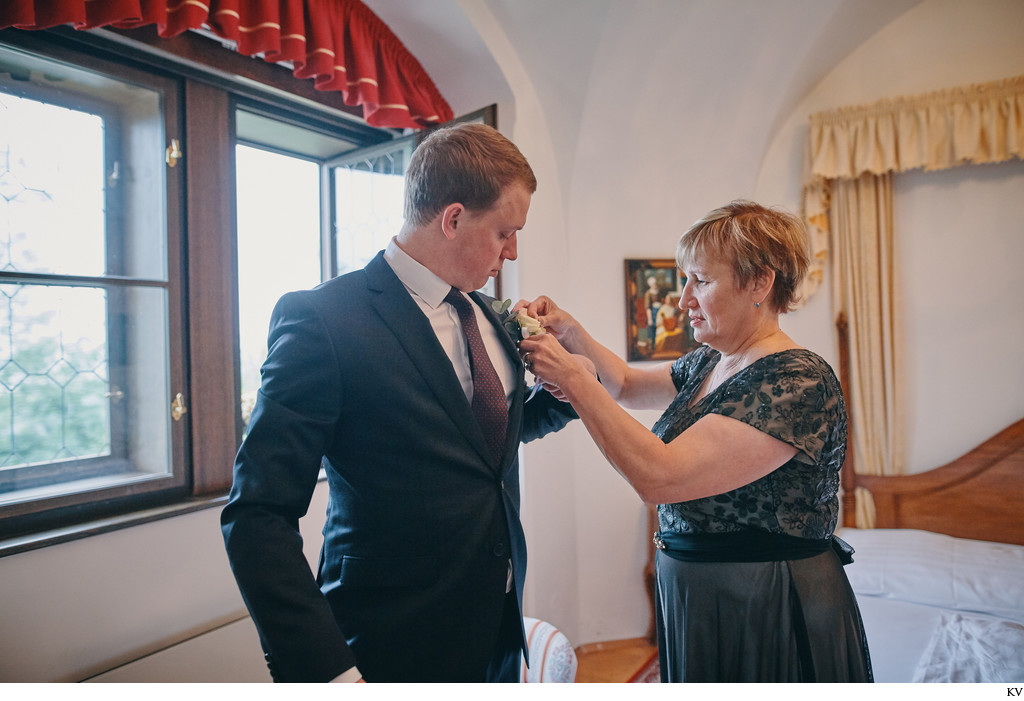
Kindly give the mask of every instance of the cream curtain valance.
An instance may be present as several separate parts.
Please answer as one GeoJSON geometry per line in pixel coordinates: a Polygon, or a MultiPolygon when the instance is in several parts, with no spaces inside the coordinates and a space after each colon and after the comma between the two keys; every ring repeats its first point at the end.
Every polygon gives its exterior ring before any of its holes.
{"type": "Polygon", "coordinates": [[[1024,75],[997,81],[943,90],[920,95],[885,99],[870,104],[815,113],[809,117],[808,149],[805,153],[803,196],[803,209],[811,244],[812,261],[802,289],[805,300],[813,295],[821,284],[829,246],[828,214],[832,190],[830,180],[853,180],[864,174],[878,175],[915,169],[938,170],[966,164],[994,163],[1024,156],[1024,75]]]}
{"type": "Polygon", "coordinates": [[[913,169],[938,170],[966,164],[995,163],[1024,155],[1024,75],[1004,80],[934,92],[917,96],[881,100],[872,104],[817,113],[810,117],[810,169],[812,178],[851,179],[866,173],[900,172],[913,169]]]}

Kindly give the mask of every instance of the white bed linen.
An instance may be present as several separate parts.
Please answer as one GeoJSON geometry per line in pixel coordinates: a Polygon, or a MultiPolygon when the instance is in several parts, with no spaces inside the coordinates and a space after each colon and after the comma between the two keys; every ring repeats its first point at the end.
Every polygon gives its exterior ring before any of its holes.
{"type": "Polygon", "coordinates": [[[881,683],[908,683],[913,681],[918,666],[942,617],[942,610],[923,605],[886,598],[858,594],[857,599],[864,623],[875,681],[881,683]]]}
{"type": "Polygon", "coordinates": [[[876,682],[958,681],[963,682],[1020,682],[1024,678],[1024,546],[975,541],[915,530],[863,530],[843,528],[836,533],[855,548],[854,561],[846,569],[863,616],[876,682]]]}
{"type": "Polygon", "coordinates": [[[943,612],[942,617],[915,671],[913,682],[974,683],[1019,683],[1024,681],[1024,625],[1018,622],[955,612],[943,612]]]}
{"type": "Polygon", "coordinates": [[[965,539],[912,529],[875,529],[867,530],[842,528],[836,534],[855,548],[854,562],[845,568],[855,592],[937,606],[954,610],[987,614],[1024,622],[1024,546],[965,539]]]}

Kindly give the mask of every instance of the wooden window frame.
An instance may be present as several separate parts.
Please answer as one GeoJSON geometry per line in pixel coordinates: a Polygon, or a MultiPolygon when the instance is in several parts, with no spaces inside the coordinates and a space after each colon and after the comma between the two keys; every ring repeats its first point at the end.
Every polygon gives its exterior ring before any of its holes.
{"type": "MultiPolygon", "coordinates": [[[[24,537],[111,514],[179,500],[187,496],[190,482],[187,427],[172,425],[169,440],[173,446],[171,471],[151,478],[106,484],[89,491],[70,491],[5,505],[0,525],[0,555],[6,554],[5,543],[9,540],[20,542],[24,537]]],[[[166,244],[168,251],[166,280],[119,275],[123,270],[96,277],[49,273],[7,273],[4,278],[12,282],[22,279],[40,284],[79,287],[105,288],[109,293],[108,309],[118,310],[118,296],[127,289],[158,288],[166,290],[168,307],[167,350],[170,363],[167,369],[171,388],[183,387],[186,374],[186,351],[181,341],[186,313],[182,291],[185,286],[178,249],[183,250],[184,233],[181,224],[184,181],[179,173],[169,169],[166,173],[166,244]]],[[[62,41],[54,41],[45,33],[2,30],[0,36],[7,46],[110,76],[126,83],[135,83],[160,91],[166,132],[169,138],[180,129],[181,96],[180,81],[172,76],[130,63],[121,63],[111,55],[88,52],[62,41]]],[[[94,465],[93,476],[107,476],[119,472],[132,472],[129,464],[113,444],[110,457],[57,463],[40,470],[60,474],[76,467],[94,465]]],[[[94,110],[100,100],[75,96],[75,104],[87,104],[94,110]]],[[[108,235],[117,238],[125,234],[108,220],[108,235]]],[[[69,98],[45,96],[46,103],[60,104],[69,98]]],[[[125,424],[114,411],[111,417],[112,425],[125,424]]],[[[107,347],[113,361],[117,355],[114,344],[107,347]]],[[[113,148],[109,139],[106,147],[108,158],[113,148]]],[[[111,207],[107,212],[119,212],[118,207],[111,207]]],[[[125,337],[114,334],[119,343],[125,337]]],[[[118,377],[112,369],[111,379],[118,377]]]]}

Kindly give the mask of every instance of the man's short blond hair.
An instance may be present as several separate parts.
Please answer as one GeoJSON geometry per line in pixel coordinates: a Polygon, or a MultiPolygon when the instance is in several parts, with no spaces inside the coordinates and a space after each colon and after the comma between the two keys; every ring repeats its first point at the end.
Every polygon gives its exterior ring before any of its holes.
{"type": "Polygon", "coordinates": [[[457,202],[472,210],[485,210],[494,205],[508,186],[520,182],[531,194],[536,191],[537,181],[532,169],[526,159],[513,143],[492,127],[478,123],[461,123],[448,127],[442,127],[429,134],[414,152],[405,176],[405,192],[404,213],[407,223],[417,227],[429,223],[450,204],[457,202]]]}

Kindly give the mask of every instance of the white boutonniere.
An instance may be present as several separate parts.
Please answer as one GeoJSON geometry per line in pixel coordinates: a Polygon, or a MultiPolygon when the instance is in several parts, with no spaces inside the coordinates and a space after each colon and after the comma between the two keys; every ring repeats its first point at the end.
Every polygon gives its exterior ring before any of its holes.
{"type": "Polygon", "coordinates": [[[510,313],[511,300],[506,299],[502,302],[496,301],[492,302],[492,308],[501,318],[502,324],[517,346],[521,339],[546,333],[538,320],[528,315],[525,310],[521,309],[515,314],[510,313]]]}
{"type": "MultiPolygon", "coordinates": [[[[502,302],[495,300],[492,304],[492,308],[499,316],[505,329],[509,334],[518,349],[521,339],[547,333],[538,320],[528,315],[525,310],[521,309],[515,314],[510,313],[511,300],[506,299],[502,302]]],[[[537,393],[541,387],[541,383],[535,383],[526,401],[530,401],[537,393]]]]}

